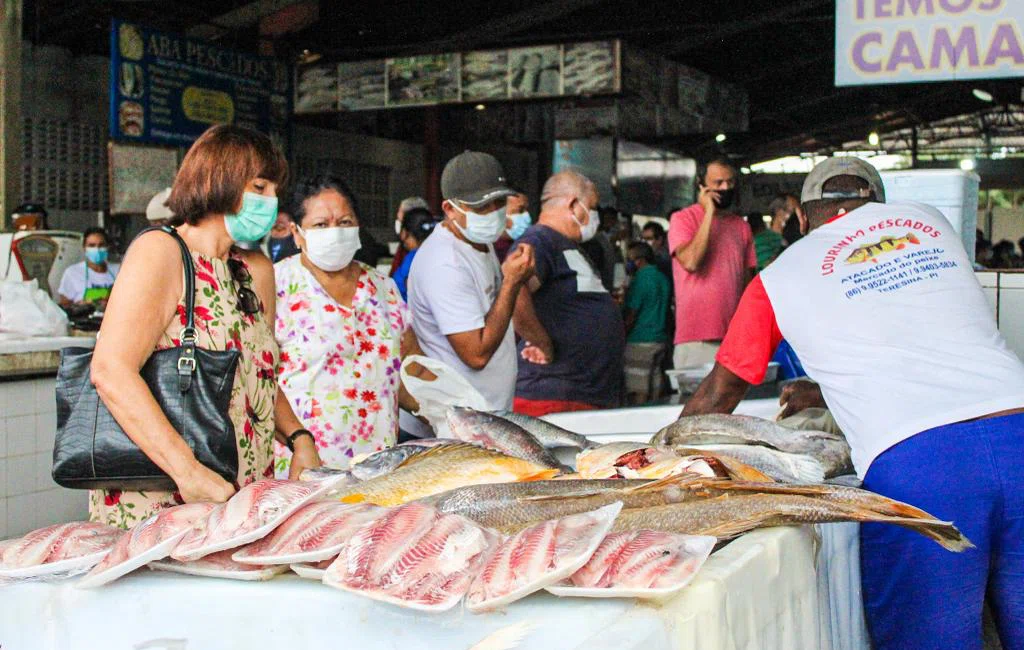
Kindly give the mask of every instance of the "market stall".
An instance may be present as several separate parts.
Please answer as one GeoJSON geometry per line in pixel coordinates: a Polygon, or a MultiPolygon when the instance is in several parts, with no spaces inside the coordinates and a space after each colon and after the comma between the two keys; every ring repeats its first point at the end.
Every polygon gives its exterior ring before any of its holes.
{"type": "MultiPolygon", "coordinates": [[[[444,614],[419,614],[284,574],[266,583],[245,583],[153,572],[145,569],[98,590],[79,590],[71,583],[27,583],[6,586],[0,616],[0,643],[13,648],[93,648],[101,637],[106,647],[187,648],[197,647],[248,648],[272,638],[286,638],[295,648],[337,644],[339,634],[359,640],[360,648],[469,648],[499,631],[523,633],[522,648],[655,649],[706,647],[727,648],[863,648],[868,646],[860,606],[856,524],[765,529],[746,534],[713,554],[689,587],[665,602],[610,599],[559,598],[545,593],[534,594],[496,613],[473,615],[461,606],[444,614]],[[112,611],[117,613],[117,624],[109,624],[112,611]]],[[[651,430],[678,415],[678,406],[551,417],[560,423],[591,431],[602,441],[651,430]]],[[[774,407],[771,399],[744,403],[742,411],[756,415],[774,407]]]]}

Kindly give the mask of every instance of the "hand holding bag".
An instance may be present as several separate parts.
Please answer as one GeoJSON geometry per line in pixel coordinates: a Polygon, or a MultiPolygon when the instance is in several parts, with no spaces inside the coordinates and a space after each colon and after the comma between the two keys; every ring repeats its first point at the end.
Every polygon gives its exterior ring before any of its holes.
{"type": "MultiPolygon", "coordinates": [[[[188,444],[199,462],[233,484],[237,480],[238,462],[235,431],[228,412],[239,354],[238,350],[214,351],[198,348],[194,317],[195,295],[195,268],[189,249],[173,227],[157,228],[174,237],[180,247],[184,269],[186,324],[181,333],[179,347],[156,351],[147,360],[140,373],[166,417],[188,444]]],[[[110,413],[91,382],[90,369],[93,351],[87,348],[67,348],[62,351],[56,387],[58,425],[54,450],[52,476],[59,485],[72,489],[175,490],[175,484],[126,434],[110,413]]]]}

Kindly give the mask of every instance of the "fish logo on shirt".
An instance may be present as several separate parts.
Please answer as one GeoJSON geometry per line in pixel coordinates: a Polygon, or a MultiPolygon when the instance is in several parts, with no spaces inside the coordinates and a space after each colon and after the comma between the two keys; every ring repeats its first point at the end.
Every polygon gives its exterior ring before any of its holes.
{"type": "Polygon", "coordinates": [[[903,250],[908,244],[919,245],[920,241],[913,233],[909,233],[903,237],[897,238],[889,236],[883,237],[878,243],[865,245],[854,250],[845,260],[847,264],[857,264],[869,261],[873,263],[877,263],[877,258],[886,253],[899,250],[903,250]]]}

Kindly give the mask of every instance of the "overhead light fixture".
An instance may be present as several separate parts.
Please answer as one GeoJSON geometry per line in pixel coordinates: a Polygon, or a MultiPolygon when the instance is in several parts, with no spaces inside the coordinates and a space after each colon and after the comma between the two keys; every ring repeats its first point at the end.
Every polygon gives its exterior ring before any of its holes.
{"type": "Polygon", "coordinates": [[[720,143],[724,142],[727,138],[726,134],[724,133],[718,133],[715,138],[716,142],[720,143]]]}
{"type": "Polygon", "coordinates": [[[868,140],[869,145],[877,147],[880,142],[880,137],[878,133],[873,131],[868,136],[867,142],[868,140]]]}
{"type": "Polygon", "coordinates": [[[974,159],[962,159],[959,164],[960,169],[966,171],[974,171],[976,168],[976,163],[974,159]]]}
{"type": "Polygon", "coordinates": [[[486,109],[486,106],[483,104],[478,104],[475,106],[475,110],[480,111],[482,111],[486,109]]]}
{"type": "Polygon", "coordinates": [[[994,101],[994,98],[992,94],[982,89],[978,88],[974,88],[972,91],[973,96],[979,100],[990,103],[994,101]]]}

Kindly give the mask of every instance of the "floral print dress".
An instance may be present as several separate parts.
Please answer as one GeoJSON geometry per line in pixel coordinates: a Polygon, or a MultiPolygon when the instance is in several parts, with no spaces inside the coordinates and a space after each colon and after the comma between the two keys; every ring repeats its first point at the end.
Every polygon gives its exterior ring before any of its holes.
{"type": "MultiPolygon", "coordinates": [[[[395,443],[398,429],[398,399],[401,338],[409,327],[408,310],[393,281],[363,263],[351,307],[342,306],[328,294],[296,255],[275,264],[277,296],[276,334],[281,350],[279,382],[296,415],[314,436],[324,466],[346,468],[353,456],[378,451],[395,443]]],[[[275,443],[276,476],[287,477],[291,455],[284,446],[275,443]]]]}
{"type": "MultiPolygon", "coordinates": [[[[278,349],[271,326],[261,313],[254,315],[245,314],[239,307],[235,282],[226,261],[192,252],[196,269],[195,324],[198,331],[198,347],[218,351],[236,349],[240,352],[229,408],[229,415],[236,432],[239,463],[238,488],[260,479],[273,476],[274,405],[277,392],[276,369],[278,349]]],[[[115,490],[91,490],[90,495],[90,520],[125,528],[132,527],[161,509],[184,503],[178,492],[134,492],[115,490]]],[[[169,323],[155,349],[160,350],[179,346],[181,331],[186,322],[184,293],[177,307],[177,316],[169,323]]]]}

